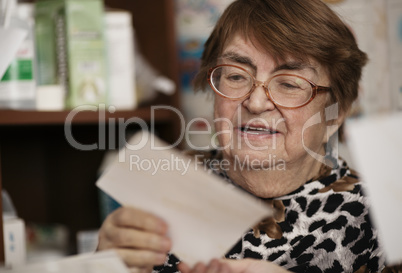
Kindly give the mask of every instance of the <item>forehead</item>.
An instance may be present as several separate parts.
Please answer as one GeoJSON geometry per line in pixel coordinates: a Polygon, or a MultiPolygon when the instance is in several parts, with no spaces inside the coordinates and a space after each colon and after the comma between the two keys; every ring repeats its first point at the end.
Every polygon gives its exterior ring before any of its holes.
{"type": "Polygon", "coordinates": [[[278,56],[274,56],[267,47],[261,46],[257,41],[257,40],[250,37],[246,37],[240,34],[236,34],[226,41],[221,52],[220,57],[225,56],[227,57],[231,53],[236,53],[236,55],[248,56],[249,58],[253,59],[253,62],[257,62],[257,60],[268,58],[275,60],[275,62],[278,62],[280,58],[278,56]]]}
{"type": "Polygon", "coordinates": [[[306,73],[314,78],[318,77],[320,78],[327,77],[327,69],[315,60],[313,58],[305,57],[304,58],[294,57],[298,54],[283,56],[275,56],[269,51],[269,47],[265,47],[260,44],[254,39],[242,36],[243,35],[236,34],[231,39],[226,42],[218,59],[218,63],[227,62],[234,62],[237,64],[247,66],[255,71],[260,70],[270,71],[273,73],[279,71],[287,70],[306,73]]]}

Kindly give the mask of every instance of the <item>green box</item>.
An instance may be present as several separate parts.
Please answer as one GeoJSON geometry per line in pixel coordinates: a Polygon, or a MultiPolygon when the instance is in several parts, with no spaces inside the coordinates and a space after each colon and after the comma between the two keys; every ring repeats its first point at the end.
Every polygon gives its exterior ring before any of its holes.
{"type": "Polygon", "coordinates": [[[66,108],[72,108],[83,105],[95,105],[107,103],[108,91],[105,42],[104,35],[104,11],[103,2],[99,0],[41,0],[35,3],[35,18],[36,22],[35,33],[38,65],[38,85],[50,85],[59,84],[63,85],[66,91],[66,108]]]}

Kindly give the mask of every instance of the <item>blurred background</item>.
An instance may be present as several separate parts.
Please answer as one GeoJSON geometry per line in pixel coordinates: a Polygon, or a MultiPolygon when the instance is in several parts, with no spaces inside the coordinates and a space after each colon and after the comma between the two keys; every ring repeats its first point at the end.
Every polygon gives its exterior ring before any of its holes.
{"type": "MultiPolygon", "coordinates": [[[[191,82],[199,67],[204,44],[219,16],[231,0],[156,0],[152,1],[128,0],[65,0],[11,1],[1,0],[0,5],[0,22],[3,29],[23,29],[28,34],[19,47],[11,64],[0,81],[0,184],[3,190],[4,242],[0,241],[0,259],[8,251],[10,266],[33,261],[41,261],[67,255],[92,251],[96,246],[97,230],[108,213],[120,205],[97,190],[94,184],[128,136],[140,129],[140,125],[129,120],[134,117],[142,120],[160,137],[168,143],[181,143],[178,148],[185,149],[210,145],[213,132],[208,133],[208,124],[213,125],[213,92],[194,92],[191,82]],[[96,149],[85,151],[72,147],[66,139],[65,121],[73,112],[70,131],[75,140],[84,145],[96,144],[96,149]],[[183,129],[201,132],[187,136],[192,146],[181,140],[183,129]],[[154,106],[169,106],[179,110],[179,114],[168,109],[154,110],[154,106]],[[11,235],[19,237],[19,241],[11,240],[11,235]],[[118,130],[126,123],[124,131],[118,130]],[[188,127],[183,128],[182,119],[188,127]]],[[[323,0],[341,16],[354,32],[361,48],[368,53],[370,61],[364,71],[359,100],[354,104],[352,118],[397,112],[402,109],[402,0],[323,0]]],[[[346,145],[339,145],[340,155],[349,159],[349,154],[346,145]]]]}

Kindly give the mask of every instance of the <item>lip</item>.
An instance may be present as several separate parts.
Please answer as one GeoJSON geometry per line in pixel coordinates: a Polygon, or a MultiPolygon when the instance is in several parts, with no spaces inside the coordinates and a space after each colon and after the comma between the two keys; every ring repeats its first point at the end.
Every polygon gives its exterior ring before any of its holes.
{"type": "Polygon", "coordinates": [[[239,134],[242,136],[249,138],[271,138],[281,134],[281,132],[266,125],[266,124],[255,123],[249,124],[251,123],[244,123],[240,125],[242,126],[238,126],[234,128],[237,132],[239,134]]]}

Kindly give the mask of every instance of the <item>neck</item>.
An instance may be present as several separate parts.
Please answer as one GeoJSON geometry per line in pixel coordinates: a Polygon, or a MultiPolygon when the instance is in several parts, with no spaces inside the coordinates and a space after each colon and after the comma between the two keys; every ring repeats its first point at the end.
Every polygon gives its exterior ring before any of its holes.
{"type": "Polygon", "coordinates": [[[320,170],[322,163],[307,155],[302,164],[299,162],[295,163],[287,162],[283,162],[284,166],[277,166],[269,169],[265,168],[258,169],[252,168],[240,168],[235,166],[236,162],[232,162],[231,166],[228,172],[229,177],[238,185],[254,195],[263,198],[272,198],[282,196],[290,193],[297,189],[308,181],[319,176],[320,170]]]}

